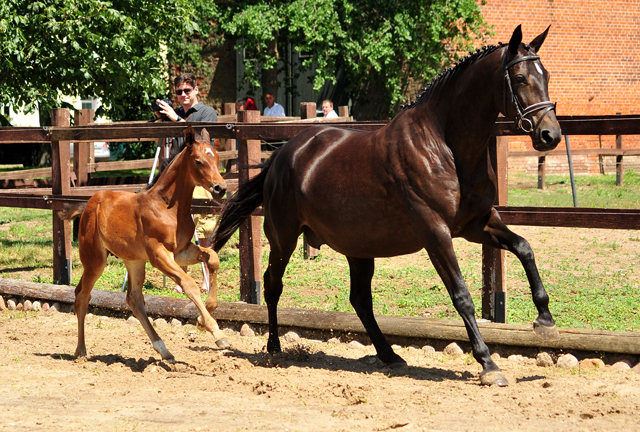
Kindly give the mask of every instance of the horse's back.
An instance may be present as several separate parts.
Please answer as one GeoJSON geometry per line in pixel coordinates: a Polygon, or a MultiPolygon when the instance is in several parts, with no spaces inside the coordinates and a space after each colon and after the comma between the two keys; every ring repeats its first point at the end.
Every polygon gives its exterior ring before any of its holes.
{"type": "Polygon", "coordinates": [[[378,140],[381,135],[352,129],[331,127],[318,127],[309,129],[288,142],[278,153],[267,176],[264,193],[265,230],[275,235],[281,235],[282,231],[311,230],[320,244],[327,244],[339,252],[352,256],[388,256],[417,251],[422,246],[413,240],[400,244],[389,244],[390,237],[413,239],[410,221],[404,208],[405,204],[397,190],[396,175],[393,170],[397,164],[393,149],[378,140]]]}

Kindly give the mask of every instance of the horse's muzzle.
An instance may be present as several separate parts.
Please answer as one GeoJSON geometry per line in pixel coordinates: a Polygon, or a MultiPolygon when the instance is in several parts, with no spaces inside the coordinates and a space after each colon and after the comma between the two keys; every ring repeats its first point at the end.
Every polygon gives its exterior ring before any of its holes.
{"type": "Polygon", "coordinates": [[[214,198],[223,198],[227,191],[227,186],[226,182],[222,181],[223,182],[215,181],[209,188],[209,189],[211,193],[214,198]]]}
{"type": "Polygon", "coordinates": [[[552,127],[548,128],[542,127],[532,136],[533,147],[538,151],[546,151],[554,149],[560,142],[562,138],[562,133],[559,127],[552,127]]]}

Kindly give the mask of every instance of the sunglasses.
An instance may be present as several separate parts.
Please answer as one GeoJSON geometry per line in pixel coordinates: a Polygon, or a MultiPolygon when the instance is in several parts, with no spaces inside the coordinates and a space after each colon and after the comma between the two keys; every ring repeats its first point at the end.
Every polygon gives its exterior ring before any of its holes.
{"type": "Polygon", "coordinates": [[[189,95],[193,90],[193,88],[187,88],[183,89],[179,89],[174,92],[179,96],[183,94],[183,91],[185,95],[189,95]]]}

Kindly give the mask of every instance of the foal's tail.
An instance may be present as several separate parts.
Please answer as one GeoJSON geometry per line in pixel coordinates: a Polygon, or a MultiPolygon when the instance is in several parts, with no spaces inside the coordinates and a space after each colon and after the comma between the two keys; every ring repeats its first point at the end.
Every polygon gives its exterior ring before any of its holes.
{"type": "Polygon", "coordinates": [[[87,203],[83,201],[83,203],[69,205],[65,205],[62,211],[58,211],[58,217],[63,220],[71,220],[75,218],[80,216],[84,211],[86,207],[87,203]]]}
{"type": "Polygon", "coordinates": [[[214,251],[218,252],[226,243],[246,218],[250,216],[255,209],[263,203],[263,189],[267,173],[278,151],[277,149],[267,161],[257,166],[263,169],[261,173],[242,185],[233,197],[226,200],[222,208],[222,213],[220,217],[216,231],[212,241],[214,251]]]}

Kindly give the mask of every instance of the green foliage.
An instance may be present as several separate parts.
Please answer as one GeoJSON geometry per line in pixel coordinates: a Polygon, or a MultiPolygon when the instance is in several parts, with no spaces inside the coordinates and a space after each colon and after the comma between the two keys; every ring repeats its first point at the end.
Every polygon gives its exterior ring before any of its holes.
{"type": "Polygon", "coordinates": [[[301,64],[305,69],[315,66],[314,89],[319,90],[327,81],[336,82],[336,70],[341,68],[349,84],[348,91],[356,98],[366,98],[366,86],[374,77],[382,83],[383,98],[391,106],[403,102],[403,95],[411,77],[420,82],[427,82],[441,69],[457,57],[458,53],[470,49],[473,40],[484,37],[487,31],[479,6],[475,0],[378,1],[374,0],[298,0],[288,1],[240,0],[221,7],[221,24],[226,33],[239,37],[239,48],[247,50],[247,59],[245,77],[255,88],[261,85],[261,71],[277,67],[278,52],[269,48],[270,43],[283,44],[288,40],[294,45],[296,50],[310,56],[301,64]]]}
{"type": "MultiPolygon", "coordinates": [[[[96,97],[101,98],[103,114],[115,120],[149,118],[148,108],[151,99],[168,94],[168,59],[178,63],[198,62],[198,47],[188,41],[185,35],[193,35],[198,32],[204,19],[214,15],[215,3],[204,0],[168,0],[160,2],[151,2],[147,0],[50,0],[44,1],[22,0],[4,0],[0,5],[0,80],[3,90],[0,94],[0,103],[33,113],[38,107],[49,108],[61,106],[61,96],[96,97]]],[[[205,20],[204,28],[209,31],[209,25],[205,20]]]]}

